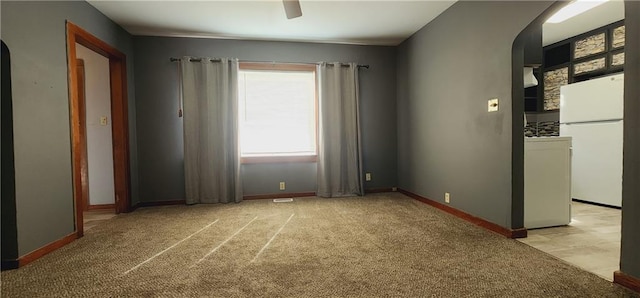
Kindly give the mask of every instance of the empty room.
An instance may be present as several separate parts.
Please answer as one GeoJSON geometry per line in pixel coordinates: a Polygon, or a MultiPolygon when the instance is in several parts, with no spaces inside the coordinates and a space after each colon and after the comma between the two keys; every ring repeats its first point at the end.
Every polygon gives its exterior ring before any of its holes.
{"type": "Polygon", "coordinates": [[[295,0],[233,1],[4,1],[0,1],[2,50],[1,297],[389,297],[640,297],[640,83],[640,1],[317,1],[295,0]]]}

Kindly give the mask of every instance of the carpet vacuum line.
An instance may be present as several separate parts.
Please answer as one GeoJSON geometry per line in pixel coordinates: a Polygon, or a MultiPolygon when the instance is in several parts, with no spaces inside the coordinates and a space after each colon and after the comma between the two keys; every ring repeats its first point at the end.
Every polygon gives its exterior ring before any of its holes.
{"type": "Polygon", "coordinates": [[[289,222],[292,218],[293,218],[294,214],[293,212],[290,217],[287,220],[279,229],[271,238],[261,249],[251,261],[250,263],[253,263],[259,256],[269,245],[275,238],[283,229],[289,222]]]}
{"type": "Polygon", "coordinates": [[[128,270],[123,273],[123,275],[125,275],[134,270],[135,270],[144,264],[161,255],[167,251],[178,245],[184,241],[199,233],[219,221],[219,219],[216,219],[216,220],[210,223],[204,227],[183,239],[174,244],[166,249],[158,253],[137,265],[128,270]]]}
{"type": "Polygon", "coordinates": [[[194,264],[190,267],[190,269],[194,267],[205,259],[210,255],[217,251],[220,248],[238,234],[242,231],[254,221],[259,217],[257,216],[256,216],[248,223],[237,231],[232,235],[217,246],[209,252],[194,264]]]}

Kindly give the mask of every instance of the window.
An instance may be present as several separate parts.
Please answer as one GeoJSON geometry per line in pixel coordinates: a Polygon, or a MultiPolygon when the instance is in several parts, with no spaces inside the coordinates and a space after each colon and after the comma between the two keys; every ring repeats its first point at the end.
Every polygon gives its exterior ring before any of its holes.
{"type": "Polygon", "coordinates": [[[316,135],[317,130],[316,71],[316,65],[253,63],[241,63],[238,81],[240,136],[242,163],[263,162],[310,161],[315,161],[317,156],[316,135]]]}

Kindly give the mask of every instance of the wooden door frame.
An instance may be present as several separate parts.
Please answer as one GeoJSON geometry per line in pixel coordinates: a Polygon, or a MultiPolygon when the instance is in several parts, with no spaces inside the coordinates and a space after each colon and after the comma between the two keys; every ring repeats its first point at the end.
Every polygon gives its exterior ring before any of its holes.
{"type": "MultiPolygon", "coordinates": [[[[81,138],[75,148],[74,154],[74,160],[77,164],[80,175],[81,189],[81,196],[79,197],[81,201],[78,205],[83,212],[86,211],[89,204],[88,199],[89,195],[88,184],[88,169],[87,146],[86,138],[84,139],[81,138]]],[[[86,111],[86,95],[85,84],[86,86],[84,61],[81,59],[76,59],[77,67],[76,66],[77,73],[76,75],[77,83],[76,87],[78,91],[78,111],[86,111]]],[[[78,122],[79,126],[77,127],[79,136],[86,135],[86,113],[79,112],[77,115],[79,118],[78,122]]]]}
{"type": "Polygon", "coordinates": [[[80,128],[85,125],[83,118],[84,112],[80,108],[78,89],[76,43],[84,46],[109,59],[111,107],[114,173],[115,201],[116,213],[130,212],[130,181],[128,123],[128,109],[126,63],[126,55],[71,22],[66,22],[69,93],[72,149],[73,181],[74,186],[75,226],[79,237],[83,235],[83,194],[88,186],[88,180],[82,176],[83,166],[86,172],[86,155],[82,154],[82,145],[86,140],[86,133],[80,128]]]}

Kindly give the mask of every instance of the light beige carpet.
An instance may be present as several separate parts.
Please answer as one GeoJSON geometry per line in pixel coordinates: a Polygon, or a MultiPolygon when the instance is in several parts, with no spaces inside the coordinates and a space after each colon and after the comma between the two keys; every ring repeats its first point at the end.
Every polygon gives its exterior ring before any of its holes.
{"type": "Polygon", "coordinates": [[[340,199],[298,198],[292,203],[275,203],[270,200],[245,201],[239,204],[182,206],[142,208],[132,213],[120,215],[88,231],[84,237],[20,269],[2,272],[2,297],[230,297],[239,296],[282,297],[360,296],[365,297],[395,296],[474,297],[636,297],[633,293],[519,242],[485,230],[397,193],[387,193],[340,199]]]}

